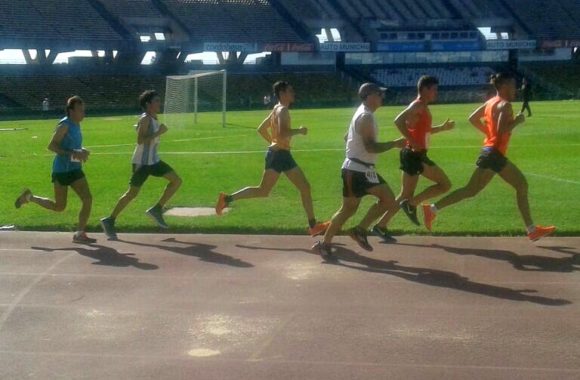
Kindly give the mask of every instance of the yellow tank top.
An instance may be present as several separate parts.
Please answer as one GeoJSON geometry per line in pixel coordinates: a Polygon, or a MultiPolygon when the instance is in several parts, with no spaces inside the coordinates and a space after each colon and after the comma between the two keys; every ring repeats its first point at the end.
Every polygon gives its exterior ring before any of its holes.
{"type": "Polygon", "coordinates": [[[278,116],[280,111],[285,107],[281,105],[276,105],[271,119],[270,120],[270,126],[272,141],[270,147],[276,150],[290,150],[290,144],[291,136],[286,137],[282,137],[280,132],[280,128],[278,120],[279,120],[278,116]]]}

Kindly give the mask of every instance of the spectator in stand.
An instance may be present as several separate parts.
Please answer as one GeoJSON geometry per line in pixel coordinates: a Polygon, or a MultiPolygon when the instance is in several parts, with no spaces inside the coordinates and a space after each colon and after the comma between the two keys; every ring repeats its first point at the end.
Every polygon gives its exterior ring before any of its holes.
{"type": "Polygon", "coordinates": [[[43,117],[46,118],[48,117],[48,113],[50,110],[50,103],[48,97],[45,97],[42,103],[42,107],[43,117]]]}

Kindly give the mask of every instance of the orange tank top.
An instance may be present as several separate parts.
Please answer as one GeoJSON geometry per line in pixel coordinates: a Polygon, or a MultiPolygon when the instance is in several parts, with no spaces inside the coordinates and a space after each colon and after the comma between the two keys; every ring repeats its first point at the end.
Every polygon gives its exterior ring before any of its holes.
{"type": "MultiPolygon", "coordinates": [[[[408,129],[409,134],[414,140],[418,146],[420,150],[428,150],[430,143],[430,138],[432,127],[432,116],[426,104],[419,112],[418,119],[413,127],[408,129]]],[[[419,103],[423,103],[423,101],[418,98],[411,104],[419,103]]],[[[407,142],[407,147],[411,146],[409,142],[407,142]]]]}
{"type": "Polygon", "coordinates": [[[279,150],[290,150],[290,142],[291,138],[290,136],[286,137],[282,137],[280,132],[280,128],[278,120],[278,113],[283,106],[277,105],[274,113],[270,121],[270,126],[272,141],[270,147],[279,150]]]}
{"type": "Polygon", "coordinates": [[[496,149],[505,156],[511,135],[511,133],[499,133],[499,117],[496,113],[497,106],[505,100],[498,96],[495,97],[487,101],[486,104],[484,116],[486,125],[486,137],[484,141],[484,147],[492,147],[496,149]]]}

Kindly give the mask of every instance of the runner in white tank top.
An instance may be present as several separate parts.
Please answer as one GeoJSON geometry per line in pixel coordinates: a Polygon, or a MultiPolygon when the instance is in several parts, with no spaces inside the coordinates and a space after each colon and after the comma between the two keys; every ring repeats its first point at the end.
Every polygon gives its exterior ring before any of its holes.
{"type": "Polygon", "coordinates": [[[331,243],[334,236],[348,219],[356,212],[363,196],[372,195],[378,198],[378,202],[369,209],[366,215],[358,226],[349,231],[349,235],[362,248],[368,251],[373,251],[367,240],[367,231],[371,224],[388,210],[398,207],[393,193],[382,177],[374,170],[378,155],[395,147],[402,148],[406,142],[403,138],[393,141],[381,143],[376,141],[378,134],[378,128],[374,113],[383,103],[384,94],[386,90],[373,83],[365,83],[359,89],[359,93],[362,103],[355,113],[350,124],[346,139],[346,158],[342,166],[343,192],[343,201],[341,209],[336,212],[324,236],[324,240],[313,247],[325,260],[332,260],[331,243]]]}
{"type": "Polygon", "coordinates": [[[160,134],[159,136],[160,125],[157,119],[145,112],[141,115],[140,122],[136,127],[137,131],[143,119],[148,118],[149,124],[147,134],[155,137],[149,140],[136,145],[132,158],[132,163],[139,166],[146,165],[154,165],[160,161],[158,154],[158,148],[160,141],[160,134]]]}

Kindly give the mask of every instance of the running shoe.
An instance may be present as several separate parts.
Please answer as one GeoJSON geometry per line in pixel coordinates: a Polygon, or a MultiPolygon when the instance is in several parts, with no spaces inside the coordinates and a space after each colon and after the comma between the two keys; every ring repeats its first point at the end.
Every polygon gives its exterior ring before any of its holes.
{"type": "Polygon", "coordinates": [[[382,239],[384,243],[396,243],[397,241],[388,231],[386,228],[383,228],[377,225],[376,225],[371,229],[374,234],[382,239]]]}
{"type": "Polygon", "coordinates": [[[115,219],[111,217],[106,217],[101,219],[100,218],[100,222],[104,232],[108,239],[109,240],[116,240],[118,239],[115,228],[115,219]]]}
{"type": "Polygon", "coordinates": [[[221,192],[218,197],[217,204],[216,202],[215,210],[217,215],[222,215],[223,211],[227,206],[226,198],[226,194],[222,192],[221,192]]]}
{"type": "Polygon", "coordinates": [[[73,242],[76,243],[87,244],[91,244],[96,243],[97,240],[93,238],[89,238],[84,231],[77,231],[73,236],[73,242]]]}
{"type": "Polygon", "coordinates": [[[312,227],[308,227],[308,231],[312,238],[313,237],[324,234],[330,225],[331,221],[326,221],[328,222],[318,223],[312,227]]]}
{"type": "Polygon", "coordinates": [[[169,227],[164,220],[162,208],[156,205],[152,207],[146,211],[146,214],[151,217],[154,222],[160,227],[164,229],[168,229],[169,227]]]}
{"type": "Polygon", "coordinates": [[[320,241],[319,241],[313,245],[312,248],[313,251],[318,254],[326,261],[336,261],[336,257],[332,256],[331,246],[320,241]]]}
{"type": "Polygon", "coordinates": [[[29,202],[32,196],[32,194],[30,190],[29,189],[25,189],[21,195],[17,198],[15,202],[15,206],[17,209],[19,208],[23,205],[29,202]]]}
{"type": "Polygon", "coordinates": [[[432,230],[432,224],[436,217],[436,215],[431,209],[431,205],[425,204],[423,204],[422,207],[423,208],[424,220],[425,227],[430,231],[432,230]]]}
{"type": "Polygon", "coordinates": [[[355,227],[350,230],[349,231],[349,236],[363,249],[370,252],[374,250],[373,249],[372,246],[368,243],[366,230],[365,232],[361,227],[355,227]]]}
{"type": "Polygon", "coordinates": [[[401,210],[405,213],[412,223],[420,227],[420,223],[417,216],[417,210],[416,206],[412,206],[409,202],[409,201],[405,199],[399,203],[401,210]]]}
{"type": "Polygon", "coordinates": [[[528,238],[532,241],[537,241],[542,238],[552,234],[556,230],[556,226],[550,226],[546,227],[542,226],[536,226],[534,231],[530,233],[528,233],[528,238]]]}

